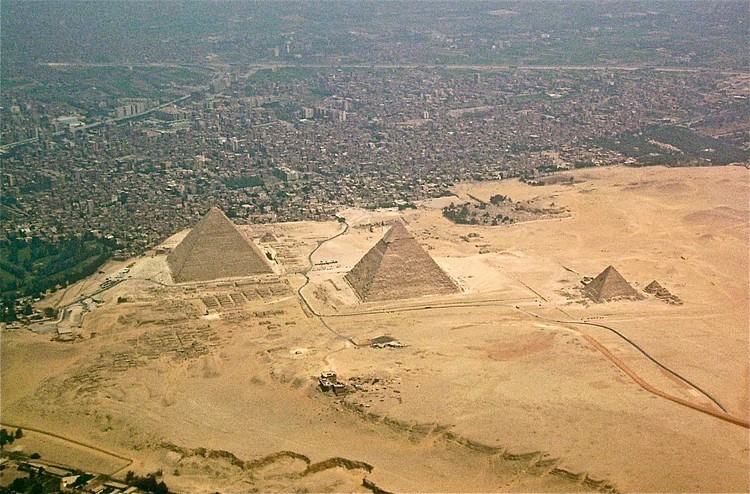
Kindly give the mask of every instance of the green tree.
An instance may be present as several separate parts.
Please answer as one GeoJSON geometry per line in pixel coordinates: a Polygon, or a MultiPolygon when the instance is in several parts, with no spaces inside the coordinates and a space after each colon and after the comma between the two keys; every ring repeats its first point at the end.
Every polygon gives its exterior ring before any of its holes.
{"type": "Polygon", "coordinates": [[[2,305],[2,311],[1,318],[3,322],[12,322],[17,320],[17,317],[15,309],[15,304],[14,300],[10,299],[6,299],[2,305]]]}
{"type": "Polygon", "coordinates": [[[0,430],[0,451],[5,445],[6,444],[11,444],[13,443],[15,439],[14,435],[10,434],[7,429],[3,428],[1,429],[0,430]]]}

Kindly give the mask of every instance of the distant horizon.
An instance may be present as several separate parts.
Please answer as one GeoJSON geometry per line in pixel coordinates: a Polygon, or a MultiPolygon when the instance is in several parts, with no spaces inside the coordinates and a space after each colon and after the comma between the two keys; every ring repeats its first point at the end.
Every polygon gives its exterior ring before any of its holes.
{"type": "Polygon", "coordinates": [[[597,0],[513,2],[467,2],[445,1],[416,2],[340,1],[309,2],[302,0],[241,2],[207,2],[196,0],[162,1],[108,1],[62,0],[55,2],[36,2],[5,0],[2,19],[3,47],[2,63],[6,70],[19,64],[47,62],[157,62],[206,63],[209,55],[217,62],[248,63],[277,60],[302,61],[313,55],[317,61],[334,61],[338,56],[366,62],[383,62],[496,64],[533,62],[540,64],[574,65],[608,58],[619,52],[621,63],[733,68],[750,67],[750,56],[745,48],[749,31],[746,4],[740,0],[689,2],[691,9],[672,8],[683,0],[648,3],[597,0]],[[472,31],[477,38],[471,51],[458,56],[443,52],[451,37],[462,38],[472,31]],[[379,42],[389,39],[414,46],[414,53],[394,52],[379,42]],[[668,64],[657,48],[695,54],[668,64]],[[509,16],[486,15],[505,6],[512,6],[517,14],[509,16]],[[634,16],[644,8],[669,14],[644,17],[634,16]],[[291,40],[295,44],[288,54],[286,44],[291,40]],[[536,37],[549,36],[525,46],[536,37]],[[317,8],[300,10],[306,4],[317,8]],[[65,7],[74,3],[78,8],[65,7]]]}

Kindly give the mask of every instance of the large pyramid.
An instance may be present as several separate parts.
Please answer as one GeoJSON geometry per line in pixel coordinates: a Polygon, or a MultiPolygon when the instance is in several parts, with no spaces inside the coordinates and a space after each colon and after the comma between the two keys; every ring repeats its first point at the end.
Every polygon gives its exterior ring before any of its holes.
{"type": "Polygon", "coordinates": [[[173,280],[177,283],[207,281],[221,278],[240,277],[273,272],[259,248],[242,233],[220,209],[213,207],[195,226],[175,249],[166,258],[172,273],[173,280]]]}
{"type": "Polygon", "coordinates": [[[623,277],[614,267],[610,265],[606,269],[584,287],[584,294],[595,302],[601,302],[620,299],[640,300],[642,297],[623,277]]]}
{"type": "Polygon", "coordinates": [[[450,294],[460,291],[453,281],[435,262],[406,229],[402,223],[398,222],[382,238],[352,269],[345,277],[362,301],[377,301],[401,299],[436,294],[450,294]]]}

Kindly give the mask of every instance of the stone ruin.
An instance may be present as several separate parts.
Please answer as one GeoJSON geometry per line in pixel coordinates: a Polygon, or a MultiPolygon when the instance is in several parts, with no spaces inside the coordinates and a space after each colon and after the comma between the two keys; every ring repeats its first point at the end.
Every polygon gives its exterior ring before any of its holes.
{"type": "Polygon", "coordinates": [[[318,381],[320,389],[325,393],[331,392],[337,396],[345,394],[348,390],[347,385],[344,383],[338,380],[336,373],[330,371],[326,371],[321,374],[318,381]]]}

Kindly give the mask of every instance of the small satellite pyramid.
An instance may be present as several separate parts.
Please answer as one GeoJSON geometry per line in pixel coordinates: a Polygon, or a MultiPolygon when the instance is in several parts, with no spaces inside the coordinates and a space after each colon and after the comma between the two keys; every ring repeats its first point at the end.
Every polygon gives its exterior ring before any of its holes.
{"type": "Polygon", "coordinates": [[[644,291],[650,294],[655,295],[655,297],[673,305],[682,305],[683,303],[681,299],[676,295],[672,294],[669,290],[663,287],[658,281],[654,280],[644,288],[644,291]]]}
{"type": "Polygon", "coordinates": [[[248,276],[273,272],[259,248],[242,233],[220,209],[212,207],[209,211],[167,257],[167,262],[171,270],[173,279],[176,283],[208,281],[221,278],[248,276]]]}
{"type": "Polygon", "coordinates": [[[664,289],[658,281],[654,280],[652,282],[647,285],[644,289],[644,291],[651,294],[655,294],[659,292],[664,289]]]}
{"type": "Polygon", "coordinates": [[[278,240],[272,231],[268,231],[260,238],[259,242],[270,243],[277,242],[278,240]]]}
{"type": "Polygon", "coordinates": [[[585,286],[584,290],[584,294],[595,302],[600,302],[623,299],[638,300],[642,297],[622,276],[614,267],[610,265],[601,273],[585,286]]]}
{"type": "Polygon", "coordinates": [[[406,229],[402,223],[397,222],[374,247],[370,249],[345,277],[362,301],[366,302],[402,299],[430,295],[441,295],[455,293],[460,290],[453,281],[437,264],[406,229]]]}

